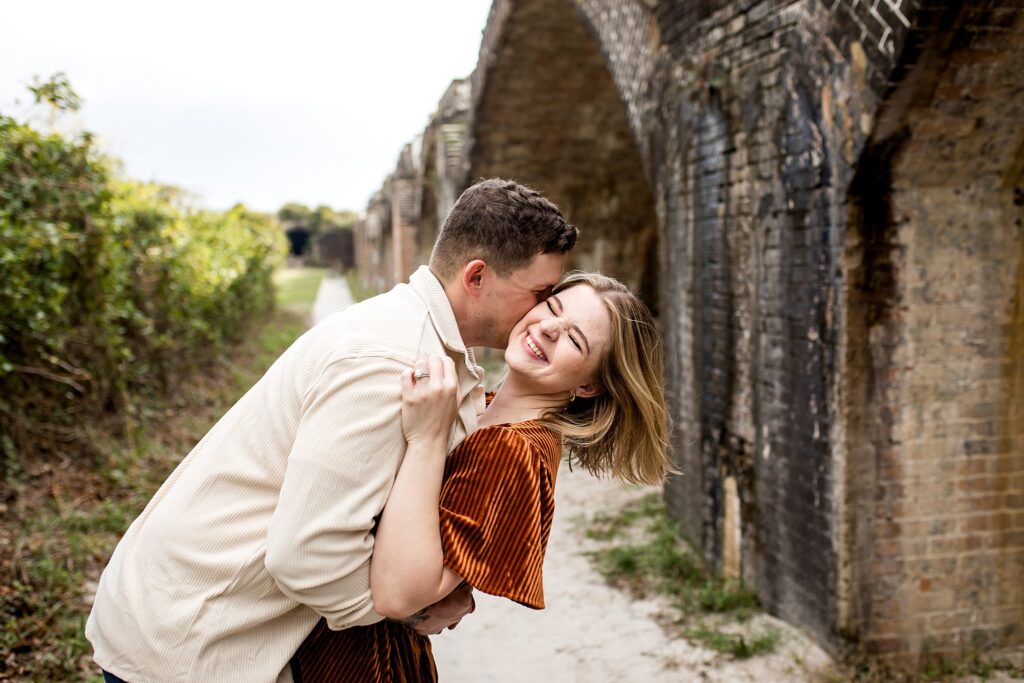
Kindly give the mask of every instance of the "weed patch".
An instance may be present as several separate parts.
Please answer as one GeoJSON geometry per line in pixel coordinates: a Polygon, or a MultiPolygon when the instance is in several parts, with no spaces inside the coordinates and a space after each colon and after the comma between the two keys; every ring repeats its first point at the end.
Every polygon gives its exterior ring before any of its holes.
{"type": "Polygon", "coordinates": [[[120,537],[170,472],[210,427],[261,375],[306,326],[304,318],[281,310],[229,354],[221,357],[171,395],[158,399],[138,399],[131,405],[131,428],[125,432],[123,422],[115,418],[89,425],[85,430],[97,453],[106,453],[105,460],[92,463],[68,459],[58,464],[41,463],[17,473],[16,496],[12,504],[0,506],[0,646],[5,655],[0,661],[0,680],[32,680],[91,681],[99,679],[83,632],[96,579],[120,537]]]}
{"type": "Polygon", "coordinates": [[[731,655],[738,659],[744,659],[761,654],[769,653],[774,651],[781,635],[777,629],[769,628],[748,635],[729,633],[721,631],[703,623],[683,631],[687,638],[701,643],[717,652],[731,655]]]}
{"type": "Polygon", "coordinates": [[[615,515],[599,514],[593,518],[586,532],[587,537],[608,545],[589,554],[599,571],[608,582],[639,597],[654,594],[667,595],[678,612],[683,637],[737,658],[745,658],[774,651],[782,634],[774,629],[748,634],[727,633],[716,625],[722,618],[737,622],[745,621],[758,606],[756,594],[741,583],[724,579],[714,574],[682,542],[678,527],[668,518],[659,494],[652,494],[632,503],[615,515]],[[714,624],[706,616],[718,615],[714,624]]]}
{"type": "Polygon", "coordinates": [[[1024,680],[1024,658],[973,652],[954,657],[946,656],[932,658],[917,668],[899,667],[878,659],[864,658],[851,660],[831,671],[822,679],[823,683],[955,683],[965,681],[990,680],[1024,680]]]}

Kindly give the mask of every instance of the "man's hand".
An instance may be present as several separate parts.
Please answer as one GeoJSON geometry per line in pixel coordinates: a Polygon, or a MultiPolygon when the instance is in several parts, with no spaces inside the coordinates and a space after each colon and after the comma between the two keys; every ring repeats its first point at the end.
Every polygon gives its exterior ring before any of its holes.
{"type": "Polygon", "coordinates": [[[445,598],[413,615],[399,621],[409,626],[421,635],[437,635],[447,628],[452,629],[459,623],[462,617],[474,611],[475,607],[471,586],[467,583],[463,582],[445,598]]]}

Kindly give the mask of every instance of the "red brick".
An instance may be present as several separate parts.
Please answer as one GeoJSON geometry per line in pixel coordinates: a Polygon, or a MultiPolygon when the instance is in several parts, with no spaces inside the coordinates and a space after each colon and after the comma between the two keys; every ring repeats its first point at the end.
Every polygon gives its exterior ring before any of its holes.
{"type": "Polygon", "coordinates": [[[960,479],[957,485],[958,490],[968,493],[993,493],[1004,492],[1008,490],[1010,486],[1010,479],[1006,477],[994,476],[982,476],[960,479]]]}
{"type": "Polygon", "coordinates": [[[954,631],[963,628],[963,625],[969,623],[972,617],[977,616],[975,611],[962,610],[939,614],[931,615],[927,618],[928,630],[932,632],[954,631]]]}
{"type": "Polygon", "coordinates": [[[952,554],[958,554],[975,550],[985,547],[987,539],[979,535],[975,535],[946,538],[936,538],[928,540],[928,545],[929,553],[937,555],[952,554]]]}
{"type": "Polygon", "coordinates": [[[901,638],[875,638],[867,640],[865,644],[868,651],[872,653],[881,655],[898,653],[906,650],[906,642],[901,638]]]}

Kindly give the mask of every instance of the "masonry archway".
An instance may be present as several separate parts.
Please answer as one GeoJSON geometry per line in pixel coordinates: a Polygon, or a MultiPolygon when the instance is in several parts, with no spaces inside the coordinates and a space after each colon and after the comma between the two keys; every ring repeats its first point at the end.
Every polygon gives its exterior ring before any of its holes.
{"type": "Polygon", "coordinates": [[[597,270],[621,279],[657,313],[659,306],[658,220],[648,180],[619,95],[597,41],[573,2],[566,0],[522,0],[512,3],[495,3],[474,83],[471,116],[470,181],[482,177],[508,177],[540,190],[561,207],[570,221],[581,228],[581,239],[570,259],[569,267],[597,270]]]}
{"type": "Polygon", "coordinates": [[[289,243],[289,254],[296,257],[301,256],[307,253],[311,237],[311,233],[306,227],[300,226],[288,228],[285,232],[286,237],[289,243]]]}
{"type": "Polygon", "coordinates": [[[847,535],[851,558],[838,627],[874,651],[885,652],[896,623],[902,632],[899,647],[907,654],[954,652],[966,644],[984,649],[1019,641],[1019,626],[1024,620],[1024,595],[1019,588],[1023,539],[1010,510],[1020,510],[1020,472],[1024,471],[1024,168],[1024,92],[1019,88],[1024,52],[1002,37],[1024,31],[1024,17],[1019,12],[969,9],[954,2],[927,16],[908,41],[894,85],[883,103],[849,195],[852,212],[845,255],[848,274],[846,368],[847,535]],[[970,615],[970,626],[947,618],[950,613],[970,615]],[[894,560],[894,545],[905,553],[894,560]]]}

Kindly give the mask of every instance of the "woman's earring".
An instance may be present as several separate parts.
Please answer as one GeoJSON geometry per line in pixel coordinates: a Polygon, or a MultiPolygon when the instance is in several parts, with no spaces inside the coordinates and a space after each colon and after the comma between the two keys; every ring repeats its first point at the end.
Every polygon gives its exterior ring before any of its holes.
{"type": "Polygon", "coordinates": [[[574,390],[570,391],[569,401],[570,403],[574,401],[576,397],[576,394],[574,390]]]}

